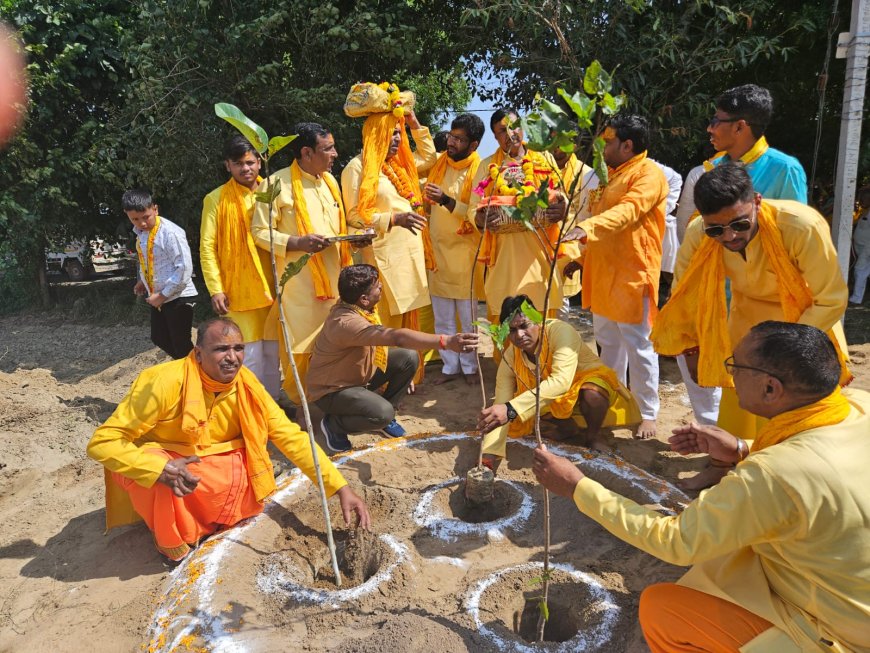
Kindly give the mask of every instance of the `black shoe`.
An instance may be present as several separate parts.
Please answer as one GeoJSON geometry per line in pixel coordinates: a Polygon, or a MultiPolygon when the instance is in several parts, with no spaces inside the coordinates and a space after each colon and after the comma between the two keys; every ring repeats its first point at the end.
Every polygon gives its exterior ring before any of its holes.
{"type": "Polygon", "coordinates": [[[324,436],[327,448],[336,453],[346,452],[351,450],[352,446],[346,434],[334,433],[327,427],[326,416],[320,421],[320,427],[321,431],[324,436]]]}

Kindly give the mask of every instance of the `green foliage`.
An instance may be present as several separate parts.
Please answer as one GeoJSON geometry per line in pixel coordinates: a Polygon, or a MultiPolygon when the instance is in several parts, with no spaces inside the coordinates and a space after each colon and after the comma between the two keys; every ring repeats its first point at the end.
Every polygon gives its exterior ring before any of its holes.
{"type": "Polygon", "coordinates": [[[280,286],[282,290],[288,281],[295,276],[303,269],[311,257],[312,253],[306,253],[294,262],[288,263],[280,279],[280,286]]]}
{"type": "Polygon", "coordinates": [[[543,315],[538,311],[527,301],[523,301],[520,308],[521,311],[530,322],[539,325],[543,324],[543,315]]]}
{"type": "Polygon", "coordinates": [[[260,154],[264,154],[269,150],[268,154],[271,156],[272,152],[268,146],[269,140],[267,135],[263,128],[251,120],[240,110],[236,106],[226,103],[216,103],[214,107],[216,115],[226,121],[238,130],[251,144],[260,154]]]}
{"type": "Polygon", "coordinates": [[[500,351],[504,351],[505,346],[509,333],[509,319],[497,325],[484,321],[474,321],[473,325],[483,329],[493,342],[494,346],[500,351]]]}

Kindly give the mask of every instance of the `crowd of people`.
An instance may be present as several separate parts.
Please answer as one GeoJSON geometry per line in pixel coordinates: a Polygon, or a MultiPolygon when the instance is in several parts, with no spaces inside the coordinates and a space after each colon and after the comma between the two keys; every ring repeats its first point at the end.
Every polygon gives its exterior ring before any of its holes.
{"type": "Polygon", "coordinates": [[[870,456],[867,394],[840,390],[852,380],[841,322],[849,297],[826,222],[807,202],[806,174],[797,160],[769,146],[764,135],[774,109],[769,91],[751,84],[724,91],[706,130],[717,153],[685,178],[649,157],[650,127],[643,115],[613,115],[603,133],[606,185],[572,153],[530,151],[513,108],[496,110],[488,123],[499,148],[485,159],[478,152],[486,126],[472,113],[454,118],[441,152],[414,113],[414,95],[389,84],[364,84],[351,88],[344,111],[362,119],[362,150],[335,180],[330,171],[338,155],[330,129],[311,122],[294,126],[293,164],[263,181],[256,149],[241,136],[230,137],[222,153],[230,179],[203,199],[200,247],[202,272],[216,317],[202,323],[191,343],[193,284],[190,251],[183,230],[164,217],[148,192],[129,190],[121,201],[136,233],[141,274],[134,290],[150,305],[152,341],[175,360],[144,370],[110,419],[95,432],[87,452],[105,466],[108,526],[145,519],[162,554],[180,561],[204,537],[259,512],[276,485],[266,445],[270,440],[310,478],[318,458],[328,495],[337,494],[346,521],[369,528],[369,511],[321,449],[311,450],[303,431],[287,416],[302,399],[290,367],[292,359],[306,396],[323,413],[319,425],[326,447],[337,454],[353,448],[349,435],[364,432],[399,438],[406,432],[396,417],[399,401],[423,379],[424,360],[434,352],[441,358],[441,373],[431,382],[479,384],[477,310],[482,299],[490,323],[508,325],[505,349],[499,352],[494,401],[479,416],[484,464],[497,472],[510,438],[530,434],[538,394],[548,436],[608,452],[607,426],[629,425],[640,440],[657,436],[659,355],[676,356],[697,418],[669,438],[676,452],[710,454],[709,466],[686,484],[689,489],[710,488],[675,518],[642,508],[585,477],[577,467],[539,448],[533,470],[543,485],[568,498],[617,537],[675,564],[694,565],[678,585],[654,585],[641,596],[641,625],[652,650],[865,650],[870,644],[870,498],[860,479],[870,456]],[[513,229],[503,209],[510,177],[533,187],[550,184],[549,203],[530,228],[513,229]],[[590,347],[564,318],[569,297],[577,293],[592,316],[595,343],[590,347]],[[280,335],[274,276],[307,253],[312,256],[280,294],[287,338],[280,335]],[[255,193],[281,183],[273,203],[255,202],[255,193]]]}

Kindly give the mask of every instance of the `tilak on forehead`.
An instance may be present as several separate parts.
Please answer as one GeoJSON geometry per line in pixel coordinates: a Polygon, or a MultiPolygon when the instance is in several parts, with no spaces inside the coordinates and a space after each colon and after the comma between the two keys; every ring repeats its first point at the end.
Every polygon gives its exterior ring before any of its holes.
{"type": "Polygon", "coordinates": [[[617,138],[617,134],[614,128],[609,126],[604,129],[601,136],[605,141],[609,141],[617,138]]]}

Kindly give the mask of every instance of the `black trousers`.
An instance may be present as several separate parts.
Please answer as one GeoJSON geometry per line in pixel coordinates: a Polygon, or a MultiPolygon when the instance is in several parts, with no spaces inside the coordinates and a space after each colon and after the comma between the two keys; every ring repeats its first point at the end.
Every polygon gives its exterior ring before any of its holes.
{"type": "Polygon", "coordinates": [[[164,303],[159,310],[151,307],[151,339],[153,343],[174,359],[185,358],[193,348],[191,337],[191,332],[194,302],[194,298],[182,297],[164,303]]]}

